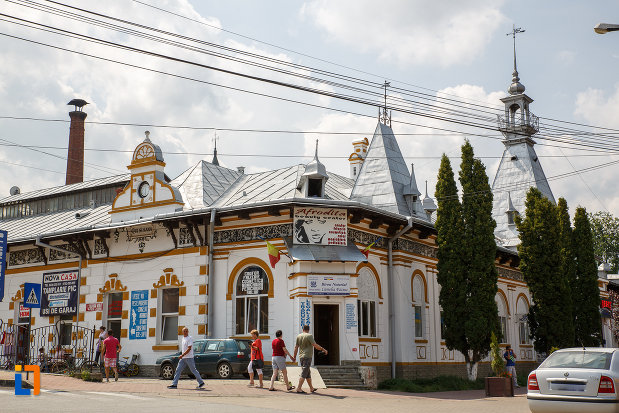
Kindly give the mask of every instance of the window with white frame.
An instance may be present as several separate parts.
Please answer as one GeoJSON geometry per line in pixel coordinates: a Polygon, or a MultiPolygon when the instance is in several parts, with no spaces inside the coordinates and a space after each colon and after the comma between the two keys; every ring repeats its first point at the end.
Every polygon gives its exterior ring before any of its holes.
{"type": "Polygon", "coordinates": [[[497,293],[495,300],[497,304],[498,309],[499,323],[501,334],[501,343],[508,343],[509,341],[507,323],[508,317],[507,308],[507,304],[501,294],[497,293]]]}
{"type": "Polygon", "coordinates": [[[180,289],[176,287],[172,288],[165,288],[160,290],[161,296],[160,306],[161,312],[160,323],[160,341],[178,341],[178,327],[179,305],[179,297],[180,289]]]}
{"type": "Polygon", "coordinates": [[[358,335],[361,337],[377,337],[377,303],[378,297],[376,279],[370,269],[362,267],[357,278],[358,296],[357,306],[358,324],[358,335]]]}
{"type": "Polygon", "coordinates": [[[528,313],[529,307],[525,300],[522,296],[517,300],[516,311],[516,319],[518,324],[519,336],[519,344],[531,344],[530,333],[528,321],[528,313]]]}
{"type": "Polygon", "coordinates": [[[106,294],[107,306],[106,317],[105,321],[107,329],[113,330],[114,334],[117,338],[120,337],[121,324],[122,318],[123,296],[123,292],[114,292],[106,294]]]}
{"type": "Polygon", "coordinates": [[[425,322],[424,317],[425,302],[424,301],[425,291],[423,282],[420,276],[415,276],[412,283],[413,289],[413,298],[414,320],[414,328],[415,338],[424,338],[424,326],[425,322]]]}
{"type": "Polygon", "coordinates": [[[235,333],[243,335],[249,334],[254,329],[262,333],[268,333],[268,301],[269,281],[266,272],[260,266],[249,266],[242,270],[237,278],[236,285],[235,308],[235,333]]]}

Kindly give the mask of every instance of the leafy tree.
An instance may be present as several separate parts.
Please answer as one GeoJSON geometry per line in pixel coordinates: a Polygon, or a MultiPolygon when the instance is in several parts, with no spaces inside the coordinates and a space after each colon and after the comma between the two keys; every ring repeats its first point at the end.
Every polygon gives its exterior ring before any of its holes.
{"type": "Polygon", "coordinates": [[[572,345],[573,335],[566,326],[572,325],[571,318],[565,310],[569,306],[566,302],[568,287],[566,279],[561,272],[561,239],[558,216],[556,207],[536,188],[532,188],[528,191],[525,205],[526,209],[525,218],[516,217],[516,223],[520,236],[521,244],[517,247],[521,258],[520,267],[533,299],[533,303],[529,311],[529,321],[535,348],[538,352],[548,353],[553,346],[566,347],[572,345]]]}
{"type": "Polygon", "coordinates": [[[443,311],[443,322],[444,326],[443,337],[449,350],[457,349],[464,354],[468,352],[468,347],[463,320],[467,319],[468,315],[466,304],[467,298],[466,291],[463,287],[466,283],[465,267],[461,264],[464,226],[462,215],[462,209],[458,195],[458,191],[450,161],[447,156],[443,155],[441,160],[435,193],[438,205],[435,226],[437,231],[438,259],[437,268],[438,272],[437,280],[441,287],[439,298],[439,303],[443,311]]]}
{"type": "Polygon", "coordinates": [[[575,282],[576,280],[576,266],[573,248],[573,234],[567,203],[564,198],[560,198],[557,205],[557,213],[559,229],[559,241],[561,266],[560,267],[560,272],[563,278],[562,283],[562,287],[565,291],[565,297],[564,301],[566,305],[564,310],[566,313],[566,324],[564,327],[566,335],[566,346],[572,346],[574,343],[574,327],[573,318],[575,314],[573,295],[572,291],[576,288],[575,282]]]}
{"type": "Polygon", "coordinates": [[[576,276],[574,292],[575,322],[576,343],[585,346],[599,346],[601,341],[601,319],[599,310],[600,306],[600,298],[598,284],[597,267],[594,256],[592,235],[590,225],[585,208],[579,207],[575,211],[573,236],[574,252],[576,263],[576,276]]]}
{"type": "Polygon", "coordinates": [[[619,272],[619,218],[615,217],[611,214],[607,212],[597,212],[593,214],[588,214],[592,233],[594,253],[598,264],[605,262],[611,264],[611,272],[615,273],[619,272]]]}
{"type": "Polygon", "coordinates": [[[497,291],[498,274],[495,266],[496,246],[494,235],[496,224],[492,216],[492,206],[493,196],[484,165],[479,159],[475,159],[471,144],[467,140],[462,147],[462,159],[459,177],[463,192],[462,209],[464,224],[463,264],[466,269],[467,281],[465,285],[467,292],[467,305],[469,313],[468,318],[464,321],[466,337],[469,345],[469,350],[465,357],[469,379],[474,380],[477,375],[477,365],[489,352],[492,331],[499,333],[498,310],[495,298],[497,291]]]}
{"type": "Polygon", "coordinates": [[[438,250],[438,281],[441,286],[439,301],[443,311],[445,345],[451,350],[455,349],[463,354],[466,362],[468,379],[476,380],[478,363],[489,353],[492,332],[499,333],[497,306],[495,300],[498,276],[494,263],[496,254],[496,245],[494,239],[494,229],[496,225],[492,217],[492,195],[484,165],[478,160],[474,158],[472,146],[467,141],[462,148],[462,161],[460,175],[460,180],[463,190],[463,200],[460,204],[453,172],[449,159],[443,154],[435,193],[438,201],[437,219],[436,223],[438,250]]]}

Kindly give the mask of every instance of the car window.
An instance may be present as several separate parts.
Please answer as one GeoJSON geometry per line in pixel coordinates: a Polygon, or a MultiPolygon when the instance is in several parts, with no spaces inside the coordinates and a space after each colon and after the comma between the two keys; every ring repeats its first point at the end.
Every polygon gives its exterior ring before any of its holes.
{"type": "Polygon", "coordinates": [[[572,368],[595,369],[609,369],[612,353],[580,351],[553,352],[540,366],[540,368],[572,368]]]}
{"type": "Polygon", "coordinates": [[[227,340],[226,342],[225,340],[226,351],[231,351],[235,352],[238,351],[236,343],[234,340],[227,340]]]}
{"type": "Polygon", "coordinates": [[[216,351],[218,350],[221,343],[221,341],[219,340],[209,340],[207,345],[206,347],[206,351],[216,351]]]}
{"type": "Polygon", "coordinates": [[[247,341],[246,341],[241,340],[237,341],[239,348],[241,351],[245,351],[249,349],[249,345],[247,341]]]}
{"type": "Polygon", "coordinates": [[[204,341],[197,341],[199,342],[195,342],[193,347],[194,349],[194,353],[203,353],[204,351],[205,346],[206,342],[204,341]]]}

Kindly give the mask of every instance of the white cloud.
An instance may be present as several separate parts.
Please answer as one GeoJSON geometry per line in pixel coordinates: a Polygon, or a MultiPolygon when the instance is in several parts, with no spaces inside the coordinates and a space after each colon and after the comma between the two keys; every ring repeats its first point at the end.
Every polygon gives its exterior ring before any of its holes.
{"type": "Polygon", "coordinates": [[[370,0],[343,0],[337,1],[315,0],[304,3],[300,14],[307,17],[328,34],[331,39],[365,53],[377,54],[382,60],[395,62],[401,65],[435,62],[444,66],[470,62],[482,51],[496,29],[506,21],[500,10],[503,0],[473,0],[453,2],[414,0],[405,1],[389,0],[378,2],[370,0]]]}

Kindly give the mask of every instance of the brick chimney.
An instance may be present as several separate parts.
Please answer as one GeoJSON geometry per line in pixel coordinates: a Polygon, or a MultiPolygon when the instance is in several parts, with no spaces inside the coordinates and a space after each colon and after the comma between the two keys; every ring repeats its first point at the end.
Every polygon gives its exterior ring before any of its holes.
{"type": "Polygon", "coordinates": [[[84,125],[87,114],[82,111],[84,106],[88,104],[85,100],[79,99],[73,99],[67,104],[75,107],[74,111],[68,112],[71,120],[70,124],[69,139],[66,175],[66,185],[83,182],[84,158],[84,135],[85,127],[84,125]]]}

